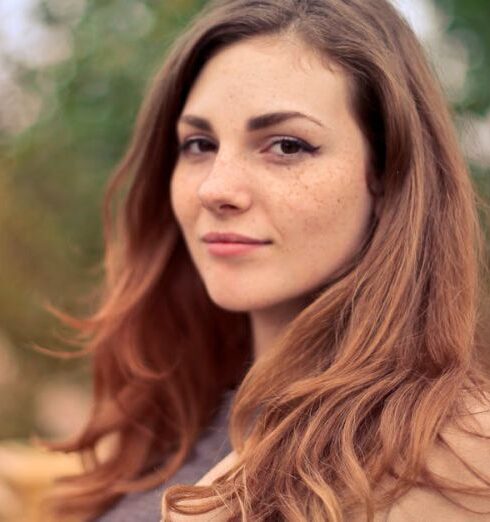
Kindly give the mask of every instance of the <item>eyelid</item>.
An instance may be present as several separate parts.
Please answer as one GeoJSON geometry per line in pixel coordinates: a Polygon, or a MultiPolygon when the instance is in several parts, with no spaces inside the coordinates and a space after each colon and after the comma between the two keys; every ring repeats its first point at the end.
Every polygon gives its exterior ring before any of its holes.
{"type": "Polygon", "coordinates": [[[310,144],[310,143],[303,139],[288,135],[278,135],[271,138],[270,146],[271,145],[285,141],[294,142],[299,144],[305,147],[305,148],[313,151],[319,149],[319,147],[314,146],[310,144]]]}
{"type": "Polygon", "coordinates": [[[213,140],[206,136],[200,135],[196,135],[198,136],[191,136],[182,140],[178,140],[178,148],[179,152],[187,152],[188,147],[194,143],[197,142],[201,141],[205,141],[212,144],[216,146],[216,145],[213,140]]]}
{"type": "Polygon", "coordinates": [[[197,135],[191,135],[181,139],[178,136],[177,139],[179,146],[186,143],[187,142],[197,140],[205,140],[213,142],[215,141],[210,137],[206,135],[199,134],[197,135]]]}

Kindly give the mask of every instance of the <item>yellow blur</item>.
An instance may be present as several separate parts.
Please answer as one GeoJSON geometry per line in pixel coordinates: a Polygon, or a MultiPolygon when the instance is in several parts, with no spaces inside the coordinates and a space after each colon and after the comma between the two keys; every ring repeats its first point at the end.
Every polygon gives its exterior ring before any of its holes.
{"type": "Polygon", "coordinates": [[[40,510],[41,500],[43,496],[47,491],[55,477],[77,473],[82,468],[77,457],[60,454],[54,454],[50,452],[26,443],[3,441],[0,445],[0,522],[49,522],[40,510]]]}

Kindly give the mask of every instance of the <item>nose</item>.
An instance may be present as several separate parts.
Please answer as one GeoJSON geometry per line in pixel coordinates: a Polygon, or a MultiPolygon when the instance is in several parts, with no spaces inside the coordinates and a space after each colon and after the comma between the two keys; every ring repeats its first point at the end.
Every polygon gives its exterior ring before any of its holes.
{"type": "Polygon", "coordinates": [[[198,188],[198,196],[203,206],[210,211],[216,214],[221,215],[230,213],[234,214],[243,212],[251,206],[252,200],[249,183],[250,179],[249,172],[246,165],[236,155],[232,157],[224,157],[217,154],[212,166],[198,188]]]}

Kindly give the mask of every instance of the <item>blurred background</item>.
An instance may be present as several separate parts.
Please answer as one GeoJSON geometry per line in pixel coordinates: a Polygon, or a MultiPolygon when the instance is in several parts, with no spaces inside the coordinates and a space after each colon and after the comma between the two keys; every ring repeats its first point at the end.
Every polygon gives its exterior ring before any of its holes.
{"type": "MultiPolygon", "coordinates": [[[[34,344],[57,349],[69,348],[61,339],[65,332],[43,307],[48,302],[75,315],[86,311],[86,296],[101,278],[102,236],[100,213],[104,185],[127,144],[141,99],[169,44],[192,15],[207,1],[201,0],[0,0],[0,521],[32,522],[36,517],[29,507],[52,475],[60,469],[75,469],[78,464],[70,459],[55,458],[32,446],[31,437],[35,434],[44,438],[61,438],[79,429],[88,411],[89,374],[87,360],[57,360],[35,352],[34,344]]],[[[476,186],[487,202],[490,198],[490,4],[487,0],[393,0],[415,29],[424,44],[451,103],[460,137],[476,186]]]]}

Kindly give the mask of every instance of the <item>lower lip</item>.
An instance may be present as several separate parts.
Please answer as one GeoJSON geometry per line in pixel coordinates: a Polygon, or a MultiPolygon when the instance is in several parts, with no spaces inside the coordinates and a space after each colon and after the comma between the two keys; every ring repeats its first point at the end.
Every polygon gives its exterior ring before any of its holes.
{"type": "Polygon", "coordinates": [[[217,256],[226,257],[240,255],[248,253],[268,245],[268,243],[254,243],[250,244],[242,243],[223,243],[216,242],[212,243],[207,243],[207,245],[209,252],[217,256]]]}

